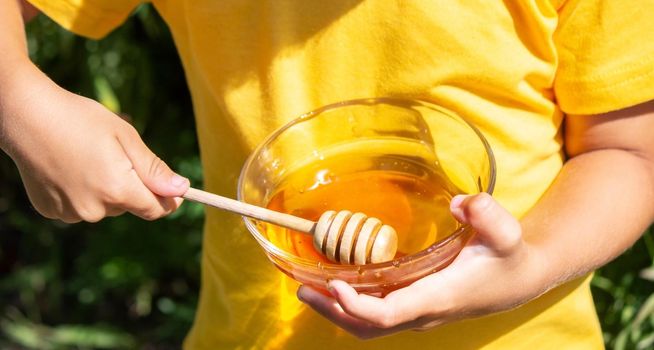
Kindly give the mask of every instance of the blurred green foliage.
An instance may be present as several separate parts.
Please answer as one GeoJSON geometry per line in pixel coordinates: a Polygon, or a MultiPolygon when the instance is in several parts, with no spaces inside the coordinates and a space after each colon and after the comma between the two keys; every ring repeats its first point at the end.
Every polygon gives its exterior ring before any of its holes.
{"type": "MultiPolygon", "coordinates": [[[[128,215],[104,220],[99,223],[68,225],[42,218],[30,207],[16,170],[10,160],[2,153],[0,160],[0,348],[33,349],[115,349],[132,348],[159,349],[178,348],[193,319],[199,285],[199,260],[203,214],[201,206],[188,203],[170,217],[151,223],[128,215]]],[[[59,84],[72,91],[96,99],[113,111],[130,118],[150,147],[174,168],[200,186],[201,176],[190,99],[182,70],[169,31],[151,6],[145,5],[139,8],[126,24],[101,41],[86,40],[68,33],[42,15],[28,25],[28,43],[33,61],[59,84]]],[[[612,263],[597,272],[593,281],[593,291],[607,347],[614,349],[650,349],[654,347],[654,236],[651,230],[632,248],[612,263]]]]}
{"type": "MultiPolygon", "coordinates": [[[[0,348],[56,349],[79,348],[178,348],[192,323],[199,287],[199,263],[203,212],[200,206],[188,202],[172,216],[149,223],[129,215],[104,220],[99,223],[69,225],[42,218],[31,208],[15,168],[7,156],[0,154],[0,348]]],[[[113,111],[131,120],[151,148],[173,168],[191,179],[194,185],[201,186],[201,174],[190,98],[181,66],[169,32],[152,7],[143,6],[122,26],[102,41],[87,40],[66,32],[44,16],[40,16],[28,25],[28,42],[32,60],[55,81],[71,91],[98,100],[113,111]]]]}
{"type": "Polygon", "coordinates": [[[642,350],[654,348],[654,234],[651,227],[634,246],[614,261],[600,269],[595,275],[592,283],[595,302],[599,317],[604,333],[604,339],[608,349],[623,350],[633,349],[642,350]]]}

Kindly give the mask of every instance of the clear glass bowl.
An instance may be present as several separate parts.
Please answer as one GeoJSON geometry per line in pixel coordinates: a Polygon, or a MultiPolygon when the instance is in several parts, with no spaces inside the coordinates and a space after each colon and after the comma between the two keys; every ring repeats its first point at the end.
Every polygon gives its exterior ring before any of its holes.
{"type": "MultiPolygon", "coordinates": [[[[438,163],[449,179],[464,193],[492,192],[495,181],[495,162],[491,149],[482,134],[469,122],[452,112],[426,101],[391,98],[372,98],[346,101],[325,106],[296,118],[269,136],[253,153],[244,165],[239,179],[238,200],[265,207],[288,174],[320,158],[322,154],[338,149],[343,150],[367,149],[374,151],[393,152],[404,156],[417,157],[438,163]]],[[[301,283],[324,289],[330,279],[345,280],[361,293],[385,294],[445,267],[454,259],[472,235],[471,227],[462,224],[452,232],[423,250],[383,263],[360,265],[346,265],[321,263],[291,254],[272,244],[261,230],[262,226],[256,220],[244,218],[246,226],[270,259],[280,270],[301,283]]]]}

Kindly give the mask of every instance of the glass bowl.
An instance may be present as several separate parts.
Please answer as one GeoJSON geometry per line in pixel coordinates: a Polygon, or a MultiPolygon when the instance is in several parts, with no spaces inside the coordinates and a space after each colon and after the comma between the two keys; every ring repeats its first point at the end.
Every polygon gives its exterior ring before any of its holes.
{"type": "MultiPolygon", "coordinates": [[[[277,130],[256,148],[244,165],[238,183],[238,200],[260,206],[267,206],[292,175],[301,171],[316,171],[316,178],[322,179],[319,164],[334,155],[347,156],[341,163],[348,172],[363,171],[373,163],[378,171],[390,170],[389,162],[379,161],[370,163],[370,159],[389,159],[386,155],[411,161],[398,168],[392,168],[393,172],[412,172],[411,176],[420,176],[413,165],[415,160],[439,170],[439,174],[448,180],[454,190],[452,196],[458,193],[472,194],[482,192],[492,193],[495,180],[495,163],[491,149],[482,134],[469,122],[454,113],[427,101],[383,97],[345,101],[325,106],[300,116],[277,130]]],[[[395,259],[387,262],[361,265],[347,265],[316,260],[296,255],[272,243],[266,232],[267,224],[245,217],[245,225],[276,267],[298,282],[324,290],[329,279],[338,279],[348,282],[359,292],[380,295],[405,286],[420,278],[444,268],[454,259],[472,235],[471,227],[457,223],[446,232],[441,232],[437,239],[416,251],[397,255],[395,259]]],[[[444,209],[442,214],[452,220],[449,210],[444,209]]],[[[331,208],[337,210],[349,208],[331,208]]]]}

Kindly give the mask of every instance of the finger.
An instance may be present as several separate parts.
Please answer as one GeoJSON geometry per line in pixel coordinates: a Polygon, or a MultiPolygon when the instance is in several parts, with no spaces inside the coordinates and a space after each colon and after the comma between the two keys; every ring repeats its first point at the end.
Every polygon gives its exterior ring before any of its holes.
{"type": "Polygon", "coordinates": [[[460,222],[469,224],[477,234],[477,239],[483,242],[483,244],[500,253],[510,253],[521,240],[521,227],[519,223],[515,218],[487,193],[478,193],[480,194],[466,196],[462,195],[455,196],[451,201],[450,206],[453,216],[460,222]]]}
{"type": "Polygon", "coordinates": [[[106,214],[107,217],[114,217],[119,216],[125,213],[127,211],[123,208],[115,207],[110,207],[112,208],[108,208],[106,214]]]}
{"type": "Polygon", "coordinates": [[[140,179],[151,192],[163,197],[180,197],[189,189],[189,180],[179,175],[174,172],[144,144],[137,132],[132,127],[126,132],[119,134],[118,138],[140,179]]]}
{"type": "Polygon", "coordinates": [[[81,222],[82,220],[81,218],[77,216],[71,215],[65,214],[67,215],[62,215],[56,219],[67,224],[75,224],[81,222]]]}
{"type": "Polygon", "coordinates": [[[370,325],[361,322],[346,314],[340,306],[335,300],[308,286],[303,285],[298,288],[297,295],[299,300],[310,306],[321,315],[345,329],[352,330],[362,327],[370,328],[370,325]]]}
{"type": "Polygon", "coordinates": [[[342,308],[337,301],[324,295],[318,291],[308,286],[301,286],[298,290],[297,295],[299,299],[321,315],[339,327],[356,336],[363,339],[368,339],[387,335],[404,330],[414,328],[414,325],[405,325],[389,328],[380,328],[364,320],[358,319],[346,313],[342,308]]]}
{"type": "Polygon", "coordinates": [[[141,181],[136,173],[132,170],[128,187],[129,198],[124,199],[118,206],[133,214],[146,220],[154,220],[169,214],[178,208],[182,200],[178,198],[167,198],[158,196],[149,190],[141,181]]]}
{"type": "Polygon", "coordinates": [[[437,319],[440,313],[450,303],[445,301],[441,294],[440,301],[431,293],[433,287],[438,285],[438,280],[432,277],[430,284],[420,280],[409,286],[397,290],[389,294],[384,299],[365,294],[360,294],[346,282],[335,280],[329,283],[330,291],[343,310],[349,315],[357,319],[365,321],[377,327],[385,329],[413,329],[426,322],[426,318],[437,319]]]}

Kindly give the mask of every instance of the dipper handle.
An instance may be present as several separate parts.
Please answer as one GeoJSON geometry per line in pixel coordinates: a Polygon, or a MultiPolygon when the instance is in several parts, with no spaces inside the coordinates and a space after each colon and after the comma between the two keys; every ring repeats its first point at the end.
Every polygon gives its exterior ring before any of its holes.
{"type": "Polygon", "coordinates": [[[317,223],[312,221],[288,214],[275,211],[211,193],[194,188],[189,188],[187,192],[183,195],[183,198],[196,202],[246,216],[252,218],[267,222],[297,231],[308,233],[312,233],[317,223]]]}
{"type": "Polygon", "coordinates": [[[396,253],[398,240],[396,231],[392,227],[382,224],[380,220],[367,216],[362,213],[354,213],[344,210],[338,212],[330,211],[324,212],[317,223],[312,221],[288,214],[253,205],[190,187],[182,198],[232,212],[297,231],[312,234],[314,247],[331,261],[347,264],[356,264],[360,265],[388,261],[394,258],[396,253]]]}

